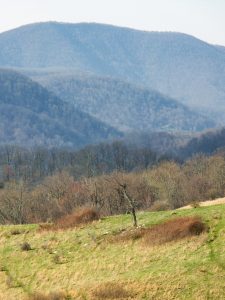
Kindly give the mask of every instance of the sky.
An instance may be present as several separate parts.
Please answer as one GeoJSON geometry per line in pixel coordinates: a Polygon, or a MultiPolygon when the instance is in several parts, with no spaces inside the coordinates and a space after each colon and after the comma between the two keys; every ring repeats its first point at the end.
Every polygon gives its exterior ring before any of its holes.
{"type": "Polygon", "coordinates": [[[215,44],[225,45],[225,0],[0,0],[0,32],[8,30],[25,24],[46,21],[54,21],[75,23],[82,22],[97,22],[150,31],[173,31],[186,33],[192,35],[210,43],[215,44]]]}

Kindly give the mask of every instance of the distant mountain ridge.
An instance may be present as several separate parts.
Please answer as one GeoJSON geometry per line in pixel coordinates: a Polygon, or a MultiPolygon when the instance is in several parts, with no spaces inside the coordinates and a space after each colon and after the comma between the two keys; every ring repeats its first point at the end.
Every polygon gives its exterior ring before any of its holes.
{"type": "Polygon", "coordinates": [[[196,136],[189,140],[187,144],[181,147],[177,153],[178,156],[184,159],[195,155],[198,154],[203,154],[210,155],[217,152],[220,152],[225,154],[225,127],[223,127],[216,130],[210,130],[197,136],[196,136]]]}
{"type": "Polygon", "coordinates": [[[155,130],[160,131],[164,130],[169,131],[198,131],[217,126],[213,120],[199,114],[174,100],[155,91],[130,84],[123,81],[104,77],[85,75],[76,76],[71,74],[66,74],[58,72],[54,73],[47,73],[33,72],[35,73],[28,72],[32,79],[37,81],[60,98],[72,104],[80,110],[84,111],[89,114],[117,129],[124,132],[139,132],[155,130]]]}
{"type": "Polygon", "coordinates": [[[223,116],[225,109],[225,51],[186,34],[166,32],[148,32],[106,25],[89,23],[72,24],[49,22],[28,25],[9,31],[0,34],[0,66],[23,68],[53,68],[72,69],[76,72],[88,72],[98,76],[109,76],[153,89],[178,100],[184,104],[204,112],[214,114],[224,123],[223,116]]]}
{"type": "Polygon", "coordinates": [[[72,105],[63,101],[37,83],[25,76],[13,71],[0,69],[0,144],[6,143],[30,146],[39,145],[50,147],[68,146],[79,148],[85,145],[99,142],[99,141],[121,137],[122,135],[119,131],[107,125],[84,112],[77,109],[72,105]]]}

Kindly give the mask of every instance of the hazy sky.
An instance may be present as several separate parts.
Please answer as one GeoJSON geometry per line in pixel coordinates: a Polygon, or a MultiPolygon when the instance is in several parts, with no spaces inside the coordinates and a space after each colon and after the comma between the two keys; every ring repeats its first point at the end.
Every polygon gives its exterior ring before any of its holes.
{"type": "Polygon", "coordinates": [[[24,24],[42,21],[55,21],[70,22],[74,23],[79,22],[95,22],[111,24],[152,31],[177,31],[187,33],[195,36],[211,43],[225,45],[225,0],[0,0],[0,32],[17,27],[24,24]]]}

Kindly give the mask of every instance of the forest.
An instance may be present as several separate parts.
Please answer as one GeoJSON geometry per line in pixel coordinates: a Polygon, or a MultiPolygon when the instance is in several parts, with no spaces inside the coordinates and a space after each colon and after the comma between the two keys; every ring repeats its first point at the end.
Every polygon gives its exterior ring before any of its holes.
{"type": "Polygon", "coordinates": [[[0,151],[1,175],[0,204],[0,224],[16,224],[50,222],[54,221],[82,207],[94,207],[102,216],[129,213],[131,208],[129,203],[125,198],[121,187],[126,185],[127,192],[134,201],[136,210],[149,210],[154,211],[175,209],[191,203],[193,206],[197,206],[199,201],[218,198],[224,196],[225,186],[225,154],[223,149],[217,150],[212,155],[198,154],[185,159],[167,155],[158,155],[149,149],[129,146],[122,142],[114,142],[110,144],[103,143],[96,146],[90,146],[78,151],[64,149],[48,149],[40,148],[26,149],[14,146],[1,146],[0,151]]]}

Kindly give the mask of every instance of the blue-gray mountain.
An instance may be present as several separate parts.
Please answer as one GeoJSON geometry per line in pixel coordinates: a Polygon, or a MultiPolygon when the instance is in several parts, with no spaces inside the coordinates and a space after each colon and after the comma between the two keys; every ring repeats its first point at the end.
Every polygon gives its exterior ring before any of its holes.
{"type": "Polygon", "coordinates": [[[122,135],[119,131],[107,125],[84,112],[77,109],[72,105],[63,101],[37,83],[26,77],[16,72],[0,69],[0,144],[7,143],[21,145],[25,146],[42,145],[50,147],[69,146],[79,148],[87,144],[95,143],[104,140],[121,137],[122,135]]]}
{"type": "Polygon", "coordinates": [[[196,108],[202,111],[213,113],[224,122],[223,117],[225,110],[225,51],[217,46],[211,45],[188,35],[177,33],[146,32],[98,24],[66,24],[50,22],[29,25],[0,34],[0,66],[8,67],[31,68],[71,68],[76,72],[90,72],[95,75],[110,76],[149,87],[178,100],[185,104],[196,108]]]}
{"type": "Polygon", "coordinates": [[[174,131],[199,131],[216,126],[215,122],[208,118],[197,113],[180,103],[155,91],[146,88],[142,88],[122,81],[109,78],[94,77],[86,75],[76,76],[62,72],[50,73],[28,72],[31,77],[36,80],[63,100],[72,104],[77,108],[118,129],[123,132],[139,132],[155,130],[174,131]]]}

